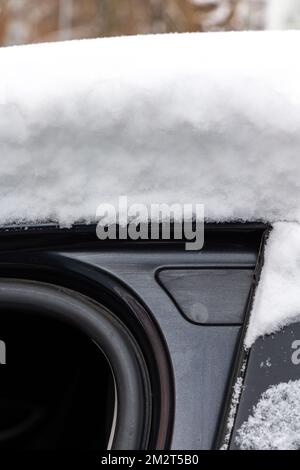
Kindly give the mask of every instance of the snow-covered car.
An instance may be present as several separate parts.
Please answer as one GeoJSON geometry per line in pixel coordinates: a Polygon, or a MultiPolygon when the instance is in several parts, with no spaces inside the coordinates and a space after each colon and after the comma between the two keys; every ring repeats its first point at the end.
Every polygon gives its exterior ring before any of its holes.
{"type": "Polygon", "coordinates": [[[181,34],[88,40],[0,49],[0,376],[0,449],[164,450],[239,449],[300,449],[300,287],[300,67],[297,60],[300,33],[244,33],[181,34]],[[204,246],[200,249],[186,249],[187,237],[177,237],[177,228],[186,223],[203,228],[202,211],[181,219],[178,212],[164,209],[190,205],[204,207],[204,246]],[[131,207],[126,224],[120,217],[119,197],[131,207]],[[157,219],[148,209],[155,203],[164,205],[157,219]],[[163,225],[170,223],[170,236],[164,237],[163,225]],[[135,228],[123,234],[128,224],[135,228]]]}

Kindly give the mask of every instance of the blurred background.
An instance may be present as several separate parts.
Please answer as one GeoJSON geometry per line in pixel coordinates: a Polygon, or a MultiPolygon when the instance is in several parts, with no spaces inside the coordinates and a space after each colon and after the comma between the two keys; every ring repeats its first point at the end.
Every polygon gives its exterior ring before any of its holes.
{"type": "Polygon", "coordinates": [[[0,0],[0,45],[4,46],[29,43],[95,37],[154,33],[199,31],[282,29],[295,29],[300,28],[300,0],[0,0]]]}

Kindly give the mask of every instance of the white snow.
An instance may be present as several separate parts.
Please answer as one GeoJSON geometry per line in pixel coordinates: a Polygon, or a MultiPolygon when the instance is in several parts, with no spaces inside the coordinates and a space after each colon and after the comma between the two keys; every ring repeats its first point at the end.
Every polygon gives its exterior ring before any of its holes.
{"type": "Polygon", "coordinates": [[[248,419],[237,432],[236,442],[241,450],[300,450],[300,380],[297,380],[272,386],[264,392],[248,419]]]}
{"type": "Polygon", "coordinates": [[[285,326],[292,322],[300,321],[300,225],[297,223],[275,223],[269,238],[265,250],[265,260],[259,284],[256,291],[253,308],[245,341],[245,346],[250,347],[259,336],[275,332],[285,326]]]}
{"type": "Polygon", "coordinates": [[[90,40],[0,49],[0,224],[53,220],[65,225],[81,220],[94,221],[97,206],[101,203],[115,203],[118,195],[127,195],[130,200],[141,203],[205,203],[206,220],[225,221],[235,220],[291,221],[300,219],[300,86],[300,63],[297,59],[300,36],[298,32],[224,33],[165,35],[90,40]]]}
{"type": "Polygon", "coordinates": [[[244,361],[241,368],[240,375],[237,379],[233,387],[230,407],[226,424],[226,430],[224,440],[220,450],[227,450],[229,445],[237,410],[243,388],[244,375],[247,363],[244,361]]]}

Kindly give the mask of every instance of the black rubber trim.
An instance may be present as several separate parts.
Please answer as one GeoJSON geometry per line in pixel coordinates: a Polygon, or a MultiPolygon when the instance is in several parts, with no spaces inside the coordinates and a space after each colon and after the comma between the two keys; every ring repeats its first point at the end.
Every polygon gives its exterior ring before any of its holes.
{"type": "MultiPolygon", "coordinates": [[[[96,235],[96,224],[76,224],[69,228],[63,228],[56,224],[32,224],[0,225],[0,237],[1,241],[0,252],[11,250],[15,250],[31,248],[35,249],[49,247],[64,247],[68,249],[75,245],[79,245],[86,250],[108,247],[114,248],[121,247],[130,247],[134,249],[156,247],[160,247],[164,249],[185,248],[186,239],[179,240],[174,239],[174,225],[171,224],[171,228],[170,239],[163,239],[160,232],[160,238],[156,240],[149,239],[145,240],[140,239],[134,240],[129,239],[123,240],[118,239],[114,240],[99,240],[96,235]]],[[[205,223],[204,227],[205,233],[205,248],[209,245],[218,245],[221,241],[222,247],[225,242],[245,243],[245,236],[247,239],[247,244],[256,244],[263,231],[271,227],[265,224],[252,222],[254,223],[205,223]]]]}
{"type": "Polygon", "coordinates": [[[33,311],[38,314],[46,315],[56,320],[61,321],[76,327],[93,340],[99,347],[105,355],[110,365],[115,380],[118,404],[115,430],[111,448],[115,450],[130,450],[147,448],[150,425],[151,407],[151,397],[150,384],[145,364],[141,353],[136,343],[127,329],[113,313],[101,305],[82,295],[72,290],[40,282],[8,279],[1,279],[0,284],[0,314],[2,309],[22,309],[22,311],[33,311]]]}
{"type": "Polygon", "coordinates": [[[261,240],[259,252],[255,269],[253,281],[249,297],[244,322],[240,334],[238,343],[236,348],[236,352],[231,375],[229,381],[227,388],[227,393],[225,399],[222,413],[218,430],[216,434],[214,449],[229,449],[233,430],[239,404],[240,396],[238,397],[238,401],[234,406],[234,412],[232,417],[233,421],[229,424],[228,420],[233,402],[234,390],[234,386],[240,378],[242,384],[244,384],[248,361],[250,351],[245,349],[244,342],[248,327],[256,290],[258,286],[264,262],[264,252],[267,240],[272,229],[266,229],[261,240]]]}

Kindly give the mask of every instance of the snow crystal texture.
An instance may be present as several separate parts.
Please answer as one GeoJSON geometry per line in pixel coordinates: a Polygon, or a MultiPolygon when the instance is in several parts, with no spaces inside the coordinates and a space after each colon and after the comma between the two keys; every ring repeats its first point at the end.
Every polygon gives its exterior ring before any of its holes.
{"type": "Polygon", "coordinates": [[[259,284],[256,291],[253,308],[245,341],[246,347],[250,347],[259,336],[275,332],[292,322],[300,321],[300,224],[296,223],[275,223],[269,238],[265,250],[265,260],[259,284]]]}
{"type": "Polygon", "coordinates": [[[300,295],[296,284],[300,274],[300,172],[300,66],[298,55],[300,32],[245,32],[239,33],[178,34],[87,40],[0,49],[0,225],[23,223],[56,222],[67,227],[76,222],[95,222],[97,206],[102,203],[118,204],[118,196],[126,195],[129,203],[204,203],[206,221],[263,221],[275,223],[275,230],[270,238],[262,280],[258,290],[246,342],[249,347],[260,334],[269,333],[294,320],[300,311],[300,295]]]}
{"type": "Polygon", "coordinates": [[[238,431],[236,438],[236,442],[240,449],[245,450],[300,450],[300,380],[297,380],[272,386],[264,392],[249,418],[241,427],[238,431]]]}
{"type": "Polygon", "coordinates": [[[45,221],[56,221],[67,226],[77,221],[93,221],[99,203],[115,203],[119,195],[127,195],[131,201],[142,203],[194,203],[205,204],[206,219],[217,221],[247,220],[280,221],[300,220],[300,63],[297,59],[300,39],[300,32],[181,34],[88,40],[0,49],[0,224],[45,221]]]}

